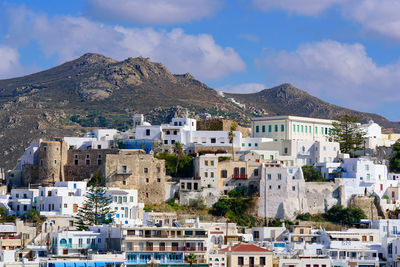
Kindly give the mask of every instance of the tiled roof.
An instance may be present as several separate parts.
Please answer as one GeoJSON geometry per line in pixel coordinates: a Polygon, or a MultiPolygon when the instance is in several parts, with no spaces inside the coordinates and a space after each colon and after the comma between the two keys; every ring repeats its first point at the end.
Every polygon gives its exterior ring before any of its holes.
{"type": "MultiPolygon", "coordinates": [[[[230,251],[235,252],[269,252],[269,250],[268,250],[252,244],[239,244],[230,248],[230,251]]],[[[220,252],[227,252],[229,251],[229,247],[223,249],[221,249],[220,252]]]]}

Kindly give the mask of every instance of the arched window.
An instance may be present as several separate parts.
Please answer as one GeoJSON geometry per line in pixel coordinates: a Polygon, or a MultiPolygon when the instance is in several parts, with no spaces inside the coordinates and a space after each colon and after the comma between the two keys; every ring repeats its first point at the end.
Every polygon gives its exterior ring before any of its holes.
{"type": "Polygon", "coordinates": [[[63,239],[60,240],[60,246],[67,246],[67,240],[63,238],[63,239]]]}

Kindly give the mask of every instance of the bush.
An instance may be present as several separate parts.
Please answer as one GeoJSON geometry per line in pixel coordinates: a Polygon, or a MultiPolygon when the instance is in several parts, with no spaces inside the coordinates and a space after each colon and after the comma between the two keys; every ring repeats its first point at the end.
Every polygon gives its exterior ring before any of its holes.
{"type": "Polygon", "coordinates": [[[223,216],[227,218],[231,221],[236,223],[241,226],[254,226],[256,222],[256,218],[252,216],[248,213],[252,200],[251,198],[238,197],[226,198],[224,197],[219,199],[219,201],[214,204],[211,213],[215,216],[223,216]]]}
{"type": "Polygon", "coordinates": [[[311,214],[307,212],[308,213],[298,214],[296,217],[296,219],[304,221],[310,221],[319,222],[324,221],[324,219],[323,215],[319,214],[311,214]]]}
{"type": "Polygon", "coordinates": [[[194,172],[193,159],[193,157],[189,155],[181,155],[179,161],[177,174],[175,176],[175,170],[177,161],[177,157],[175,154],[171,154],[166,152],[164,153],[160,153],[154,156],[158,159],[162,159],[166,161],[165,162],[166,174],[175,177],[192,177],[194,172]]]}
{"type": "Polygon", "coordinates": [[[328,221],[335,223],[339,223],[351,226],[349,225],[359,224],[361,219],[366,219],[367,217],[362,209],[361,209],[357,207],[353,207],[343,208],[343,206],[339,205],[335,205],[326,212],[324,216],[328,221]]]}
{"type": "Polygon", "coordinates": [[[305,181],[308,182],[324,182],[327,180],[323,179],[321,172],[314,167],[312,166],[306,165],[302,167],[302,169],[305,181]]]}
{"type": "Polygon", "coordinates": [[[199,210],[203,210],[206,209],[206,206],[203,199],[191,199],[189,202],[189,207],[199,210]]]}
{"type": "Polygon", "coordinates": [[[244,187],[239,187],[239,188],[232,190],[228,192],[228,196],[232,198],[245,197],[247,194],[247,189],[244,187]]]}

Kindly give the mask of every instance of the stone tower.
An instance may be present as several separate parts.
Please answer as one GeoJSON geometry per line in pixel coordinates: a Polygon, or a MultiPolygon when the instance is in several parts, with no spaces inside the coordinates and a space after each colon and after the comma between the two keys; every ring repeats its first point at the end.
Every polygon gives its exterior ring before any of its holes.
{"type": "Polygon", "coordinates": [[[67,143],[62,140],[60,141],[41,141],[40,146],[38,159],[39,167],[39,183],[49,185],[59,181],[64,181],[64,166],[67,160],[67,143]]]}

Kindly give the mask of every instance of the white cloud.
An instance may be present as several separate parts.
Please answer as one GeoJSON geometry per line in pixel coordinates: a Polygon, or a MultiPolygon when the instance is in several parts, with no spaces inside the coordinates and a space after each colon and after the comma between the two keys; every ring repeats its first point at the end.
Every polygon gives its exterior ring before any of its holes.
{"type": "Polygon", "coordinates": [[[244,93],[242,94],[249,93],[255,93],[260,91],[264,89],[266,89],[266,87],[264,84],[256,83],[244,83],[246,84],[231,85],[227,85],[217,88],[218,91],[220,91],[228,93],[240,93],[238,94],[244,93]]]}
{"type": "Polygon", "coordinates": [[[110,26],[98,23],[82,17],[58,16],[52,18],[34,13],[29,10],[18,9],[18,16],[12,16],[9,31],[13,33],[7,42],[21,45],[21,40],[27,41],[36,40],[46,55],[58,55],[60,62],[76,58],[87,52],[100,53],[118,60],[139,56],[148,57],[153,61],[163,62],[173,73],[183,73],[190,72],[197,78],[206,80],[217,79],[230,73],[245,70],[245,63],[233,48],[220,46],[216,44],[212,36],[207,34],[191,35],[178,28],[170,31],[160,30],[155,30],[151,28],[130,28],[118,26],[110,26]]]}
{"type": "Polygon", "coordinates": [[[270,73],[276,77],[276,82],[290,82],[314,95],[321,97],[327,97],[334,99],[338,102],[356,108],[370,108],[377,107],[386,102],[395,102],[400,101],[400,96],[398,93],[400,81],[400,63],[381,66],[379,66],[368,56],[364,47],[360,44],[344,44],[334,41],[323,41],[301,45],[296,51],[283,51],[270,53],[260,62],[270,73]]]}
{"type": "Polygon", "coordinates": [[[326,9],[344,2],[348,0],[253,0],[253,4],[258,8],[262,10],[267,11],[273,9],[281,9],[285,10],[289,12],[305,15],[314,16],[319,14],[326,9]]]}
{"type": "Polygon", "coordinates": [[[274,9],[281,9],[291,13],[309,16],[314,16],[318,15],[325,10],[336,6],[340,7],[341,12],[345,18],[358,23],[369,33],[376,33],[380,35],[395,39],[400,41],[400,0],[315,0],[253,0],[253,5],[264,11],[268,11],[274,9]]]}
{"type": "Polygon", "coordinates": [[[18,76],[33,72],[38,70],[38,68],[33,66],[27,66],[25,67],[20,64],[20,56],[18,50],[14,48],[8,46],[2,45],[0,45],[0,79],[4,79],[18,76]]]}
{"type": "Polygon", "coordinates": [[[200,19],[204,17],[208,17],[213,15],[222,7],[222,0],[89,0],[87,9],[90,16],[96,19],[115,21],[120,22],[137,23],[149,25],[150,24],[170,24],[181,23],[200,19]]]}
{"type": "Polygon", "coordinates": [[[354,1],[350,1],[342,8],[344,16],[363,25],[364,29],[370,32],[378,33],[378,34],[395,39],[400,40],[400,1],[396,0],[356,0],[354,1]]]}

